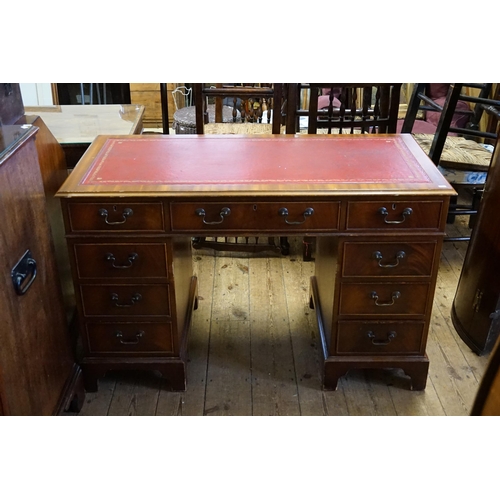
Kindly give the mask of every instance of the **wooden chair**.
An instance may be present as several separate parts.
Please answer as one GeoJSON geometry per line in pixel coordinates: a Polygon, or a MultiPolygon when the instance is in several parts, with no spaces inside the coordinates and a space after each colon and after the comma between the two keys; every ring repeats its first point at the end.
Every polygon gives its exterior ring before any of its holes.
{"type": "Polygon", "coordinates": [[[161,110],[162,118],[162,128],[164,136],[169,134],[169,113],[168,104],[167,83],[160,83],[161,110]]]}
{"type": "MultiPolygon", "coordinates": [[[[472,192],[471,203],[467,205],[458,204],[456,197],[450,205],[448,222],[452,223],[456,215],[471,215],[469,226],[473,227],[474,222],[492,156],[492,152],[483,147],[479,141],[494,143],[498,136],[496,124],[500,118],[500,99],[498,94],[500,86],[497,85],[496,94],[493,95],[494,84],[488,83],[477,84],[467,83],[449,84],[447,95],[441,103],[429,97],[429,84],[415,84],[401,132],[412,133],[422,148],[451,184],[458,188],[462,187],[472,192]],[[418,130],[416,116],[419,110],[440,114],[434,134],[415,134],[414,129],[418,130]],[[480,128],[481,118],[485,112],[489,118],[488,126],[480,128]],[[471,94],[471,89],[476,89],[477,96],[471,94]],[[465,120],[459,120],[460,115],[465,116],[465,120]]],[[[446,236],[445,241],[470,240],[467,236],[453,237],[446,236]]]]}
{"type": "MultiPolygon", "coordinates": [[[[210,133],[225,134],[280,134],[283,121],[283,93],[284,85],[280,83],[268,84],[217,84],[209,85],[196,82],[193,86],[193,93],[196,117],[196,134],[210,133]],[[223,107],[232,109],[232,122],[223,123],[223,107]],[[215,123],[209,123],[208,105],[215,105],[215,123]]],[[[270,251],[287,255],[289,251],[289,244],[286,237],[268,237],[264,238],[254,237],[219,237],[201,237],[193,238],[193,247],[197,249],[206,248],[223,251],[259,252],[270,251]]]]}
{"type": "Polygon", "coordinates": [[[286,133],[299,133],[301,118],[307,118],[307,134],[322,133],[396,133],[401,84],[378,84],[368,83],[364,84],[342,83],[314,83],[309,84],[288,84],[286,123],[286,133]],[[301,95],[305,88],[309,91],[309,104],[307,110],[301,107],[301,95]]]}
{"type": "MultiPolygon", "coordinates": [[[[267,133],[280,134],[283,118],[282,114],[283,102],[283,84],[279,83],[269,84],[220,84],[208,85],[196,82],[193,86],[193,93],[196,112],[196,133],[201,134],[205,133],[205,125],[209,123],[208,106],[211,100],[215,105],[215,123],[223,123],[223,102],[232,109],[232,123],[269,125],[267,133]]],[[[247,132],[251,129],[239,127],[239,130],[247,132]]],[[[266,129],[260,131],[256,130],[260,133],[266,129]]]]}
{"type": "MultiPolygon", "coordinates": [[[[288,85],[286,119],[286,133],[290,134],[306,132],[305,126],[301,126],[301,121],[307,121],[307,134],[323,133],[332,134],[375,133],[396,133],[401,84],[383,84],[367,83],[363,84],[345,83],[320,83],[302,84],[294,83],[288,85]],[[302,105],[304,101],[304,91],[306,91],[309,103],[307,108],[302,105]]],[[[311,261],[315,239],[311,237],[304,237],[303,257],[304,261],[311,261]]]]}

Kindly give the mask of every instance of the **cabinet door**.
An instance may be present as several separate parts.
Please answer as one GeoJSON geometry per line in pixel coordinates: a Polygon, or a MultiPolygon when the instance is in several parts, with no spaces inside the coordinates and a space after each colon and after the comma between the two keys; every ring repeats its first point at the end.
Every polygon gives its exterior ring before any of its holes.
{"type": "Polygon", "coordinates": [[[0,227],[0,261],[2,268],[0,287],[0,316],[2,320],[0,331],[0,360],[3,408],[6,413],[14,415],[50,415],[55,410],[73,366],[73,360],[62,297],[46,209],[44,192],[33,135],[0,164],[0,212],[2,216],[0,227]],[[12,270],[28,250],[32,258],[25,277],[19,285],[17,294],[11,275],[12,270]]]}
{"type": "Polygon", "coordinates": [[[498,208],[498,202],[500,195],[500,156],[496,150],[488,175],[476,222],[467,251],[453,303],[452,317],[455,328],[466,344],[478,354],[482,354],[491,350],[499,332],[490,331],[492,323],[491,315],[497,310],[500,296],[500,281],[498,277],[500,273],[500,212],[498,208]]]}

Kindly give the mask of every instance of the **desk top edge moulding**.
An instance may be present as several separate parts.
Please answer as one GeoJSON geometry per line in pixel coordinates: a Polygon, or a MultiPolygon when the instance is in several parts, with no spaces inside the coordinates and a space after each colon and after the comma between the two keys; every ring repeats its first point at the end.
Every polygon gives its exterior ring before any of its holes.
{"type": "Polygon", "coordinates": [[[339,136],[206,136],[188,135],[155,137],[147,136],[97,136],[86,154],[86,161],[79,164],[71,176],[59,191],[58,196],[73,194],[85,196],[125,193],[129,196],[155,196],[160,192],[176,197],[192,196],[196,191],[219,196],[249,193],[252,197],[278,193],[298,195],[304,194],[329,195],[333,190],[336,195],[362,193],[378,189],[380,194],[402,191],[406,194],[419,193],[424,190],[431,194],[453,194],[453,190],[410,135],[368,135],[339,136]]]}
{"type": "Polygon", "coordinates": [[[275,135],[249,136],[184,135],[174,136],[98,136],[56,195],[61,199],[77,306],[78,326],[83,347],[81,365],[86,391],[97,391],[99,378],[112,369],[138,369],[159,371],[173,390],[185,390],[187,381],[187,339],[197,301],[197,277],[193,275],[191,238],[203,236],[303,235],[316,237],[315,271],[310,284],[309,306],[314,309],[319,331],[324,389],[336,389],[339,378],[352,369],[387,368],[402,370],[414,391],[425,389],[429,363],[426,346],[449,200],[456,193],[409,134],[381,135],[323,136],[275,135]]]}

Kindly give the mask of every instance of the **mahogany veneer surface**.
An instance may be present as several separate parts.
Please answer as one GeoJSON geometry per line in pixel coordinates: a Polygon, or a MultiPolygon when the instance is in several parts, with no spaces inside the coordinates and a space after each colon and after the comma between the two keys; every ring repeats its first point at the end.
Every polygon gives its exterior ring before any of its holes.
{"type": "Polygon", "coordinates": [[[143,192],[163,190],[182,195],[189,195],[198,187],[205,191],[260,191],[288,191],[361,190],[371,189],[374,184],[392,191],[406,186],[410,190],[426,189],[450,192],[450,187],[438,173],[433,164],[409,135],[379,135],[375,137],[360,135],[346,137],[328,136],[207,136],[186,135],[157,137],[139,136],[99,136],[90,148],[82,169],[59,191],[92,194],[117,190],[129,193],[139,190],[143,192]]]}
{"type": "Polygon", "coordinates": [[[101,136],[96,139],[58,193],[62,201],[78,306],[80,328],[85,352],[82,365],[88,391],[97,389],[97,379],[110,369],[119,368],[160,370],[177,391],[186,388],[186,343],[193,309],[197,307],[196,278],[192,276],[191,237],[209,235],[309,234],[318,236],[310,304],[316,311],[324,359],[324,388],[336,389],[338,379],[352,368],[401,368],[410,376],[412,389],[422,390],[425,386],[429,361],[425,349],[449,197],[455,192],[410,135],[397,135],[307,136],[101,136]],[[129,323],[126,329],[116,325],[129,323]]]}

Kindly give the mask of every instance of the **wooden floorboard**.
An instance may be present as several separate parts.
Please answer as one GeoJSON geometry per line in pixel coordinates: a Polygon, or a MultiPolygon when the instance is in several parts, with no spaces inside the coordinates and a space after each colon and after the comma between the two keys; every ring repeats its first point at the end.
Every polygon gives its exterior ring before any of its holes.
{"type": "Polygon", "coordinates": [[[250,319],[252,388],[252,415],[300,415],[300,407],[297,386],[296,373],[287,311],[286,294],[281,264],[281,260],[274,257],[266,258],[257,257],[252,260],[250,267],[250,319]]]}
{"type": "MultiPolygon", "coordinates": [[[[487,357],[476,356],[460,339],[453,327],[450,311],[468,242],[444,242],[441,256],[427,349],[430,365],[427,386],[424,391],[410,391],[410,379],[400,369],[376,370],[352,370],[340,379],[336,392],[322,390],[320,348],[314,312],[309,307],[309,280],[314,271],[314,262],[304,262],[302,258],[302,243],[300,238],[290,238],[291,250],[288,256],[269,254],[250,255],[206,250],[193,250],[193,266],[199,285],[199,306],[194,315],[188,346],[188,389],[184,392],[170,392],[158,375],[138,372],[110,373],[100,381],[98,393],[87,394],[80,415],[147,415],[170,416],[232,415],[375,416],[455,416],[468,415],[487,363],[487,357]]],[[[447,228],[449,235],[466,234],[470,231],[465,222],[459,220],[447,228]]]]}

